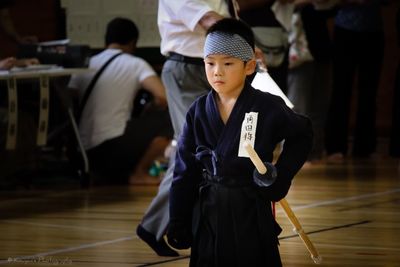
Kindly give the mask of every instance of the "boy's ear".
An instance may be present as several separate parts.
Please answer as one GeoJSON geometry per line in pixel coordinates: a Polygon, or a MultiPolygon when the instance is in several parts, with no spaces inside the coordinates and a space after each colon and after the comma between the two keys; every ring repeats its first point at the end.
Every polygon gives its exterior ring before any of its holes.
{"type": "Polygon", "coordinates": [[[256,62],[255,58],[251,59],[250,61],[246,62],[245,68],[246,74],[246,75],[250,75],[253,74],[256,68],[256,62]]]}

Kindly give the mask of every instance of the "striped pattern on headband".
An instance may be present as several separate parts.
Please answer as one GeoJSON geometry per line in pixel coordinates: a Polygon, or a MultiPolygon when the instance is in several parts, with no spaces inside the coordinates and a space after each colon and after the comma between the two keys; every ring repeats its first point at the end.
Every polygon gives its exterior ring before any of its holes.
{"type": "Polygon", "coordinates": [[[204,59],[210,55],[215,54],[221,54],[230,56],[241,59],[243,61],[247,61],[251,60],[254,56],[254,52],[250,45],[240,36],[237,34],[232,34],[221,32],[216,31],[208,34],[206,38],[204,49],[204,59]]]}

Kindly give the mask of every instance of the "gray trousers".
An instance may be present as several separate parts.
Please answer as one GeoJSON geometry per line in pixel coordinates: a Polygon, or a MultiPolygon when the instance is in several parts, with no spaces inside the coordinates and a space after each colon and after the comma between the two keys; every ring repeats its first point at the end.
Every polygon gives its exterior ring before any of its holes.
{"type": "MultiPolygon", "coordinates": [[[[191,64],[169,60],[164,63],[161,77],[167,91],[167,98],[170,115],[174,131],[174,137],[177,141],[183,128],[185,121],[186,114],[191,104],[200,96],[208,93],[211,88],[206,78],[205,70],[204,66],[191,64]]],[[[153,199],[150,205],[144,215],[141,224],[143,228],[156,236],[157,240],[161,240],[167,229],[169,218],[169,191],[173,177],[175,153],[172,153],[169,167],[159,187],[157,195],[153,199]]]]}
{"type": "Polygon", "coordinates": [[[288,77],[288,91],[287,95],[294,106],[294,110],[299,113],[308,116],[312,122],[314,134],[314,142],[312,150],[309,156],[308,160],[317,160],[321,158],[325,149],[324,140],[324,130],[332,83],[331,72],[331,67],[330,63],[312,61],[310,62],[306,62],[295,68],[289,70],[288,77]]]}

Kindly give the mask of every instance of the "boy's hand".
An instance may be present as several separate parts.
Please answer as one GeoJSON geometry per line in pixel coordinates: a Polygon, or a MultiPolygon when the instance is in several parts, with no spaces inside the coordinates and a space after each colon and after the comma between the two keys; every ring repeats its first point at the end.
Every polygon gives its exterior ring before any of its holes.
{"type": "Polygon", "coordinates": [[[190,227],[188,227],[186,223],[179,221],[181,220],[175,220],[171,219],[169,223],[167,234],[167,240],[170,246],[171,245],[173,248],[178,249],[187,249],[191,247],[192,241],[192,235],[190,227]]]}
{"type": "Polygon", "coordinates": [[[267,168],[267,172],[264,174],[260,174],[257,169],[254,170],[253,175],[253,181],[260,187],[267,187],[271,185],[276,181],[277,173],[276,167],[272,164],[268,162],[264,162],[265,167],[267,168]]]}

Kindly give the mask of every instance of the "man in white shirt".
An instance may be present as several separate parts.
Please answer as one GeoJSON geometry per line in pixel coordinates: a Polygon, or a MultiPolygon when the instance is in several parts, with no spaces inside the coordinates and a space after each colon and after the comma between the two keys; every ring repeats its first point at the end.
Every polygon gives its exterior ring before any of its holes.
{"type": "MultiPolygon", "coordinates": [[[[208,93],[210,86],[206,78],[203,57],[203,50],[206,30],[217,21],[230,15],[228,4],[229,0],[183,0],[179,1],[167,0],[160,0],[158,8],[158,24],[161,37],[161,53],[167,57],[162,70],[162,79],[167,91],[168,106],[174,131],[174,138],[177,139],[182,129],[187,111],[194,100],[201,95],[208,93]]],[[[172,154],[169,167],[159,187],[159,191],[150,205],[137,229],[138,236],[144,241],[160,256],[178,256],[179,254],[167,246],[163,237],[165,235],[169,219],[169,191],[173,175],[175,153],[172,154]]]]}
{"type": "MultiPolygon", "coordinates": [[[[106,68],[97,81],[82,111],[79,126],[79,132],[84,147],[88,155],[91,170],[101,177],[105,177],[111,183],[127,183],[129,176],[155,137],[168,134],[160,131],[170,128],[166,109],[164,113],[164,119],[158,118],[135,119],[131,118],[135,98],[140,88],[150,91],[155,98],[155,102],[166,107],[165,90],[160,79],[150,65],[144,60],[132,55],[136,47],[139,33],[137,27],[131,20],[123,18],[114,18],[107,26],[105,39],[106,49],[90,59],[89,68],[98,70],[113,56],[120,53],[106,68]]],[[[72,76],[68,87],[77,89],[81,100],[95,73],[72,76]]]]}

